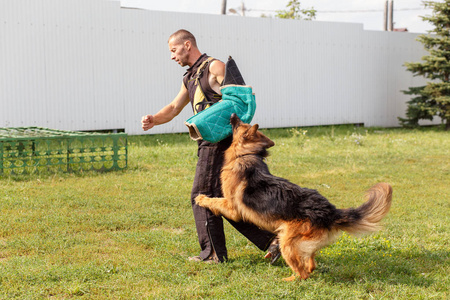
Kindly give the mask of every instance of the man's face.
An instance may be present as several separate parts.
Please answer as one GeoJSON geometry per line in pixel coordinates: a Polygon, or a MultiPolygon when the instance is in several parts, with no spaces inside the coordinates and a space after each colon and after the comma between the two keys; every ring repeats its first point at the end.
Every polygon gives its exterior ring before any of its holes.
{"type": "Polygon", "coordinates": [[[173,39],[170,39],[168,44],[170,52],[171,52],[171,59],[174,60],[183,67],[187,65],[188,65],[189,59],[188,61],[189,56],[188,45],[189,47],[188,42],[180,42],[175,39],[171,38],[173,39]]]}

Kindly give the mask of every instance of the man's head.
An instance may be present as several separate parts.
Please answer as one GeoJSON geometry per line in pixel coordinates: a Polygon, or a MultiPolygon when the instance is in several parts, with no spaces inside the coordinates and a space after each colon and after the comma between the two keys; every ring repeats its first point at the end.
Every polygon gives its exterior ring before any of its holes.
{"type": "Polygon", "coordinates": [[[187,65],[192,66],[201,54],[197,47],[196,40],[193,34],[186,30],[181,29],[173,33],[169,38],[168,43],[169,49],[171,52],[171,59],[174,60],[183,67],[187,65]]]}

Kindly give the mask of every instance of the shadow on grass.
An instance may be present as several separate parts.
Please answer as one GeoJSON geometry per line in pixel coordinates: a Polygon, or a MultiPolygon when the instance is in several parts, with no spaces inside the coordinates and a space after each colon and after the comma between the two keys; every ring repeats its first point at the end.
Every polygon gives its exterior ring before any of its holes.
{"type": "Polygon", "coordinates": [[[91,170],[83,171],[85,170],[71,172],[55,171],[56,172],[49,171],[30,174],[8,175],[1,175],[0,180],[10,181],[15,182],[24,182],[36,180],[49,180],[73,178],[80,178],[91,177],[93,178],[105,176],[105,174],[113,174],[119,176],[121,176],[127,173],[128,169],[124,169],[122,170],[100,171],[91,170]]]}
{"type": "MultiPolygon", "coordinates": [[[[367,282],[377,282],[395,285],[411,285],[421,287],[430,287],[442,278],[446,276],[444,266],[447,265],[450,258],[450,252],[442,250],[438,251],[431,251],[424,249],[417,248],[415,249],[401,249],[388,251],[388,255],[382,251],[364,251],[364,255],[356,251],[352,252],[348,251],[342,255],[338,253],[332,254],[320,254],[316,256],[317,268],[311,275],[310,280],[314,281],[320,279],[332,283],[342,283],[358,285],[367,282]]],[[[262,256],[252,254],[228,259],[228,263],[232,265],[231,269],[252,268],[252,266],[268,264],[267,260],[262,259],[262,256]]],[[[284,260],[282,258],[271,267],[279,268],[279,272],[288,275],[291,270],[284,260]]]]}
{"type": "Polygon", "coordinates": [[[434,275],[430,276],[430,274],[435,272],[441,268],[449,258],[449,251],[429,251],[417,248],[418,249],[388,251],[389,254],[379,251],[369,251],[365,252],[363,257],[356,252],[352,254],[347,252],[345,255],[322,255],[317,257],[318,265],[316,272],[323,276],[328,280],[342,282],[342,281],[358,283],[367,281],[372,282],[376,281],[399,285],[403,284],[424,287],[428,287],[435,283],[436,279],[434,275]]]}

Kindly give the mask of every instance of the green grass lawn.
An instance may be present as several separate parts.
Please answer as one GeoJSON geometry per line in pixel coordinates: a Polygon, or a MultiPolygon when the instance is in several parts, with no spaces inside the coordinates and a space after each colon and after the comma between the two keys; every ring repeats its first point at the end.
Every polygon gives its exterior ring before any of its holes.
{"type": "Polygon", "coordinates": [[[264,254],[226,224],[229,262],[218,265],[189,262],[186,257],[198,254],[199,249],[189,199],[196,161],[196,144],[183,134],[129,137],[129,168],[125,171],[107,173],[55,174],[0,178],[0,299],[448,299],[450,282],[450,134],[438,128],[427,128],[416,130],[367,128],[348,126],[263,130],[276,143],[267,161],[272,173],[305,187],[317,189],[340,209],[362,204],[365,190],[378,181],[390,182],[394,190],[392,207],[384,222],[384,229],[378,233],[358,239],[345,234],[334,244],[321,250],[316,257],[318,267],[307,281],[285,282],[280,279],[291,275],[291,269],[281,260],[273,266],[263,259],[264,254]]]}

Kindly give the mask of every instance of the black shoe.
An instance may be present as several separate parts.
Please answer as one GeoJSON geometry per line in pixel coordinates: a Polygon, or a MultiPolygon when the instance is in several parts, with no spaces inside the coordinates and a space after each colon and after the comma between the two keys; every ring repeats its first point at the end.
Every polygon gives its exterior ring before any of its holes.
{"type": "Polygon", "coordinates": [[[274,239],[274,240],[267,250],[268,252],[265,256],[265,258],[270,258],[270,264],[273,265],[281,256],[281,252],[278,239],[274,239]]]}

